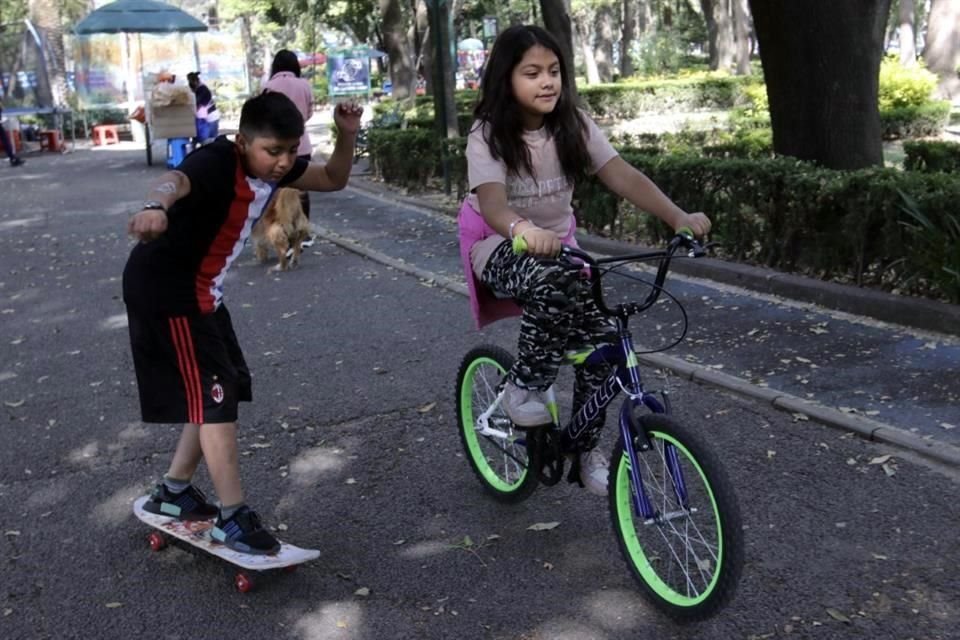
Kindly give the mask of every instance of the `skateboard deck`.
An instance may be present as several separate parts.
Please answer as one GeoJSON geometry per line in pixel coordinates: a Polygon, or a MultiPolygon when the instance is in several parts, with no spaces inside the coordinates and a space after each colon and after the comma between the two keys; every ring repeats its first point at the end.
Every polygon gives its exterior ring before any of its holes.
{"type": "MultiPolygon", "coordinates": [[[[133,507],[134,513],[138,519],[161,532],[220,558],[243,569],[255,571],[265,571],[273,569],[291,569],[297,565],[316,559],[320,556],[320,550],[306,549],[282,542],[280,551],[272,555],[260,555],[248,554],[232,550],[221,544],[214,542],[211,536],[214,520],[184,521],[146,511],[142,508],[149,496],[142,496],[135,500],[133,507]]],[[[152,549],[159,550],[165,546],[163,536],[154,532],[148,537],[152,549]]],[[[248,574],[237,574],[236,586],[242,591],[248,590],[242,583],[252,586],[252,579],[248,574]]]]}

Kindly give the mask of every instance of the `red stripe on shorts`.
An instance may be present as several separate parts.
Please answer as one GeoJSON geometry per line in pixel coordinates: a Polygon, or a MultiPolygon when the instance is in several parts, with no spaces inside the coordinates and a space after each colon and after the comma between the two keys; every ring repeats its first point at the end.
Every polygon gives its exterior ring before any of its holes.
{"type": "Polygon", "coordinates": [[[185,317],[169,318],[172,338],[177,354],[178,364],[184,384],[188,417],[189,422],[199,425],[203,423],[203,407],[201,382],[188,321],[185,317]]]}

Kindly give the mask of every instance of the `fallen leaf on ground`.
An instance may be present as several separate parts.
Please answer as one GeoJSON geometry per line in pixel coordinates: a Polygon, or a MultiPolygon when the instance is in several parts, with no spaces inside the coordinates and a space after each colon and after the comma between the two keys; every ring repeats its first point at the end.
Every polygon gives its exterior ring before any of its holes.
{"type": "Polygon", "coordinates": [[[370,592],[370,589],[366,587],[362,587],[358,589],[353,593],[356,595],[364,597],[369,596],[370,592]]]}
{"type": "Polygon", "coordinates": [[[418,412],[423,413],[429,412],[431,410],[435,407],[437,403],[436,402],[432,402],[423,406],[418,409],[418,412]]]}
{"type": "Polygon", "coordinates": [[[110,602],[105,605],[106,608],[118,608],[123,606],[123,604],[119,602],[110,602]]]}
{"type": "Polygon", "coordinates": [[[543,522],[539,523],[536,523],[528,527],[527,530],[538,531],[550,530],[559,526],[560,522],[543,522]]]}
{"type": "Polygon", "coordinates": [[[827,608],[826,611],[831,617],[839,621],[849,624],[851,623],[851,620],[845,615],[839,611],[833,608],[827,608]]]}
{"type": "Polygon", "coordinates": [[[892,455],[888,454],[877,457],[871,459],[868,464],[875,465],[881,465],[889,461],[892,457],[892,455]]]}

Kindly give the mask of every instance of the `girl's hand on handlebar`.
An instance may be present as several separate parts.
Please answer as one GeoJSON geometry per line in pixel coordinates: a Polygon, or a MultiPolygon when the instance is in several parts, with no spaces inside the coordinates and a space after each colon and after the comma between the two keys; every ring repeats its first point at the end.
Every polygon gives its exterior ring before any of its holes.
{"type": "Polygon", "coordinates": [[[532,227],[527,229],[523,229],[518,235],[522,236],[526,246],[525,249],[526,253],[536,257],[547,257],[551,258],[558,255],[562,246],[560,240],[556,234],[549,230],[536,227],[532,227]]]}
{"type": "Polygon", "coordinates": [[[704,237],[711,230],[711,221],[704,213],[700,212],[686,214],[675,227],[676,232],[685,227],[693,231],[695,237],[700,238],[704,237]]]}

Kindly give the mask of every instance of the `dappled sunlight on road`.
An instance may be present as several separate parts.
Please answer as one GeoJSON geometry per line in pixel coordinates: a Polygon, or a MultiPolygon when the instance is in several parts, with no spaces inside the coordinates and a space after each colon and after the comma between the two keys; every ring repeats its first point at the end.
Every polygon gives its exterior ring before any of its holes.
{"type": "Polygon", "coordinates": [[[352,602],[330,602],[322,604],[313,612],[305,615],[295,622],[294,627],[298,638],[305,640],[319,640],[349,638],[353,639],[365,637],[363,633],[363,616],[359,604],[352,602]]]}
{"type": "Polygon", "coordinates": [[[291,480],[297,485],[304,486],[316,484],[323,476],[332,475],[345,467],[347,462],[343,450],[337,447],[313,447],[296,456],[289,465],[289,472],[291,480]]]}
{"type": "Polygon", "coordinates": [[[27,499],[26,506],[28,511],[39,511],[45,509],[51,509],[65,501],[72,491],[73,483],[65,478],[55,480],[52,484],[47,486],[34,488],[27,499]]]}
{"type": "Polygon", "coordinates": [[[615,589],[592,592],[585,597],[584,609],[596,627],[606,628],[612,631],[640,631],[642,623],[660,615],[648,605],[639,592],[615,589]]]}
{"type": "Polygon", "coordinates": [[[99,451],[99,443],[95,440],[73,450],[67,455],[67,459],[74,464],[87,464],[89,467],[93,465],[92,459],[98,455],[99,451]]]}
{"type": "Polygon", "coordinates": [[[29,217],[10,220],[0,222],[0,232],[19,227],[24,227],[45,222],[44,217],[38,216],[29,217]]]}
{"type": "Polygon", "coordinates": [[[426,541],[409,545],[402,550],[399,554],[400,558],[413,559],[422,559],[433,556],[437,556],[452,550],[451,544],[447,541],[426,541]]]}
{"type": "Polygon", "coordinates": [[[109,497],[95,506],[90,512],[88,518],[96,527],[113,527],[129,519],[132,513],[132,504],[135,499],[145,493],[145,486],[141,484],[136,484],[120,488],[109,497]]]}
{"type": "Polygon", "coordinates": [[[122,313],[111,316],[101,322],[99,327],[103,330],[109,330],[127,328],[128,326],[128,319],[126,313],[122,313]]]}

